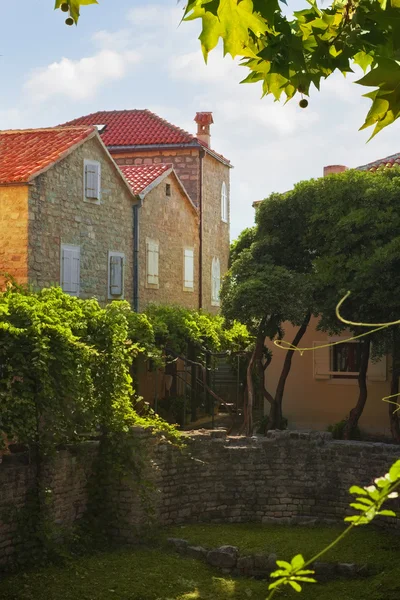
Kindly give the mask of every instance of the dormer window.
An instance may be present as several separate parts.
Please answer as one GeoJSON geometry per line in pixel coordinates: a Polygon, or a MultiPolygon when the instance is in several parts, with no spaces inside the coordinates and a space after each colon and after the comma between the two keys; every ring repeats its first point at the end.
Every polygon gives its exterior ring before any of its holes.
{"type": "Polygon", "coordinates": [[[106,127],[106,124],[96,124],[95,123],[94,128],[95,126],[99,134],[103,133],[106,127]]]}
{"type": "Polygon", "coordinates": [[[228,197],[227,188],[225,182],[222,183],[221,192],[221,217],[222,221],[227,222],[228,222],[228,197]]]}

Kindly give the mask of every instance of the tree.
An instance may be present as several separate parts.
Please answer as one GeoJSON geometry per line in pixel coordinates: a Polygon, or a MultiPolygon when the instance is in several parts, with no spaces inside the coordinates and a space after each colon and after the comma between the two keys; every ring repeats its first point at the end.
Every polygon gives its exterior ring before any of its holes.
{"type": "MultiPolygon", "coordinates": [[[[360,85],[376,88],[365,95],[373,101],[362,128],[373,126],[373,136],[400,116],[400,67],[398,63],[400,56],[400,0],[336,0],[329,6],[320,8],[315,0],[305,3],[305,8],[288,17],[285,13],[286,0],[193,0],[187,0],[184,11],[184,20],[201,19],[202,30],[199,38],[205,59],[222,39],[224,53],[241,59],[243,65],[250,71],[243,83],[261,82],[263,95],[272,94],[277,101],[284,94],[288,100],[297,94],[301,95],[300,106],[306,108],[309,102],[302,96],[309,96],[311,83],[319,90],[321,79],[326,79],[336,71],[346,74],[352,71],[352,64],[359,65],[367,74],[358,81],[360,85]]],[[[69,13],[66,23],[70,25],[78,23],[81,5],[98,4],[97,0],[56,0],[55,7],[69,13]]]]}
{"type": "Polygon", "coordinates": [[[300,343],[310,320],[312,309],[312,260],[304,243],[303,226],[308,203],[299,204],[296,197],[290,194],[273,194],[258,207],[256,216],[257,226],[252,230],[245,230],[238,240],[232,245],[231,258],[232,264],[224,281],[221,294],[223,314],[228,320],[241,319],[255,336],[255,345],[248,365],[247,376],[247,402],[245,406],[246,428],[247,435],[252,433],[252,410],[254,393],[252,377],[253,369],[257,369],[262,395],[271,404],[267,429],[279,429],[283,427],[282,403],[286,381],[290,371],[294,349],[288,349],[276,391],[273,396],[265,387],[265,371],[271,362],[272,356],[265,346],[265,338],[274,339],[283,335],[282,328],[283,323],[288,321],[300,327],[293,341],[294,346],[300,343]]]}
{"type": "MultiPolygon", "coordinates": [[[[400,217],[399,213],[400,191],[400,170],[395,168],[388,172],[373,173],[353,171],[308,182],[293,191],[299,195],[299,200],[312,201],[312,212],[306,233],[309,247],[312,252],[316,279],[315,306],[320,318],[319,329],[331,332],[340,332],[347,326],[339,321],[335,315],[335,306],[349,289],[351,294],[344,304],[342,310],[343,315],[350,323],[348,327],[354,336],[366,333],[361,323],[381,323],[398,320],[400,309],[400,217]]],[[[386,352],[384,345],[380,345],[380,339],[376,333],[361,338],[361,345],[358,400],[348,417],[344,435],[347,439],[353,434],[367,400],[367,386],[366,381],[371,341],[373,360],[386,352]]],[[[392,393],[396,393],[398,383],[398,341],[396,328],[389,348],[395,357],[392,384],[392,393]]],[[[396,441],[400,442],[398,418],[393,406],[389,404],[392,433],[396,441]]]]}

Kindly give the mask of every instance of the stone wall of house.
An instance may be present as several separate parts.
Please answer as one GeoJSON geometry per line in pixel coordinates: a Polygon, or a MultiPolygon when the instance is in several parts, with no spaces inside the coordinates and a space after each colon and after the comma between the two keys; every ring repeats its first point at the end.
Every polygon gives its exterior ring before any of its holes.
{"type": "Polygon", "coordinates": [[[80,297],[85,298],[95,297],[102,303],[108,300],[108,251],[124,252],[126,264],[124,274],[125,298],[132,303],[133,296],[133,198],[101,144],[96,138],[91,138],[65,158],[34,180],[29,199],[29,282],[35,286],[44,287],[60,283],[60,252],[61,244],[80,245],[80,297]],[[101,203],[84,200],[84,159],[95,160],[101,162],[101,203]]]}
{"type": "Polygon", "coordinates": [[[224,222],[221,217],[221,191],[223,182],[225,182],[229,200],[230,196],[230,168],[206,154],[203,163],[203,295],[203,307],[207,310],[214,313],[219,312],[219,306],[212,302],[211,294],[212,290],[212,261],[214,257],[219,259],[221,280],[228,268],[230,243],[229,224],[229,209],[230,205],[228,201],[228,222],[224,222]]]}
{"type": "Polygon", "coordinates": [[[199,168],[200,158],[198,149],[190,149],[180,148],[182,149],[160,150],[142,150],[113,153],[113,158],[118,165],[144,165],[165,163],[173,166],[189,195],[195,205],[199,205],[199,168]]]}
{"type": "MultiPolygon", "coordinates": [[[[221,220],[221,194],[222,184],[225,180],[229,199],[230,197],[230,168],[205,152],[203,160],[203,276],[202,305],[208,311],[215,313],[219,311],[219,306],[211,303],[211,289],[212,283],[211,272],[213,256],[220,259],[221,280],[228,268],[230,240],[229,227],[229,216],[227,223],[221,220]]],[[[152,151],[118,152],[113,156],[118,165],[135,165],[165,163],[172,164],[177,174],[194,203],[199,205],[200,179],[200,161],[199,150],[181,149],[177,150],[152,151]]]]}
{"type": "Polygon", "coordinates": [[[140,310],[144,309],[149,302],[174,303],[190,308],[199,308],[199,239],[198,232],[199,224],[197,211],[179,185],[175,176],[171,174],[147,194],[139,211],[140,230],[139,237],[140,242],[139,257],[139,300],[140,310]],[[146,239],[157,241],[159,245],[159,281],[158,286],[147,282],[146,256],[146,239]],[[194,287],[190,289],[184,287],[184,248],[194,249],[194,287]],[[166,196],[166,185],[170,185],[170,196],[166,196]]]}
{"type": "MultiPolygon", "coordinates": [[[[326,433],[272,432],[265,438],[227,437],[225,431],[199,432],[189,435],[187,447],[182,451],[139,430],[134,432],[135,455],[138,464],[131,474],[114,480],[110,497],[115,515],[110,531],[117,542],[135,542],[150,524],[167,525],[195,522],[275,522],[288,523],[341,521],[348,512],[351,499],[348,490],[352,484],[367,485],[372,483],[375,477],[383,475],[400,454],[399,446],[372,443],[335,441],[326,433]]],[[[87,483],[93,470],[94,445],[84,445],[78,453],[60,452],[46,471],[46,486],[51,492],[51,512],[56,524],[67,528],[84,514],[88,496],[87,483]]],[[[24,525],[24,512],[35,477],[35,467],[14,457],[5,457],[0,465],[0,565],[6,565],[18,552],[30,550],[22,546],[19,533],[24,525]]],[[[376,524],[400,530],[400,519],[383,518],[376,524]]],[[[393,509],[400,513],[399,500],[391,500],[393,509]]]]}
{"type": "Polygon", "coordinates": [[[28,244],[28,187],[24,185],[14,186],[0,186],[0,290],[4,284],[4,278],[1,273],[6,273],[14,277],[19,284],[26,284],[28,281],[28,254],[27,250],[28,244]]]}

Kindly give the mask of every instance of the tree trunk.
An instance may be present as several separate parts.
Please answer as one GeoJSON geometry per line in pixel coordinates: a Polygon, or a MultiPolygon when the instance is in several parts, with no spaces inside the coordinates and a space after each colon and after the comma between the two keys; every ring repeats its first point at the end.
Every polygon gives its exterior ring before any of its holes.
{"type": "Polygon", "coordinates": [[[261,364],[261,361],[265,338],[264,329],[261,325],[256,340],[255,347],[250,359],[247,369],[247,374],[246,378],[247,384],[247,396],[244,400],[244,427],[246,435],[252,435],[253,429],[253,413],[254,399],[253,370],[255,363],[261,364]]]}
{"type": "MultiPolygon", "coordinates": [[[[400,350],[399,345],[400,341],[399,336],[399,330],[397,326],[394,326],[392,336],[392,362],[391,395],[399,394],[400,359],[400,350]]],[[[389,403],[389,418],[391,431],[393,439],[396,443],[400,444],[400,425],[398,408],[395,404],[389,403]]],[[[392,402],[400,402],[400,396],[391,398],[392,402]]]]}
{"type": "MultiPolygon", "coordinates": [[[[281,373],[276,390],[275,397],[271,406],[271,407],[267,429],[283,429],[282,404],[285,386],[291,367],[292,360],[295,350],[290,348],[286,353],[281,373]]],[[[304,319],[292,342],[292,346],[297,347],[304,335],[311,319],[311,314],[309,311],[304,319]]]]}
{"type": "Polygon", "coordinates": [[[366,382],[370,350],[370,340],[368,339],[361,342],[361,350],[360,369],[358,377],[359,393],[357,404],[350,412],[347,422],[343,431],[343,439],[351,439],[356,428],[360,417],[361,417],[367,398],[367,380],[366,382]]]}

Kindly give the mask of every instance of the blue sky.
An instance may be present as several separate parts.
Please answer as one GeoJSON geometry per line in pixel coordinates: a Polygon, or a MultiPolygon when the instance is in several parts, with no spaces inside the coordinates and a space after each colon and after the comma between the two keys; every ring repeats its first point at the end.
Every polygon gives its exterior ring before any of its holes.
{"type": "MultiPolygon", "coordinates": [[[[360,97],[364,89],[339,74],[322,84],[322,92],[313,91],[308,109],[302,111],[295,100],[284,106],[267,99],[260,100],[260,88],[256,85],[238,85],[246,72],[228,57],[223,59],[220,50],[214,52],[205,67],[197,39],[199,23],[186,23],[178,27],[182,6],[174,0],[100,0],[101,5],[83,9],[78,28],[64,26],[64,14],[52,11],[53,0],[23,0],[5,3],[2,9],[2,31],[0,45],[0,71],[2,86],[0,97],[0,129],[35,127],[54,125],[97,110],[148,108],[190,132],[195,132],[194,116],[196,111],[213,110],[215,123],[212,129],[212,146],[233,162],[231,197],[231,238],[253,222],[252,201],[266,197],[273,191],[286,191],[297,181],[321,176],[324,165],[333,164],[356,166],[400,151],[399,125],[395,124],[366,144],[370,133],[358,131],[370,102],[360,97]]],[[[297,0],[289,5],[297,10],[305,0],[297,0]]]]}

